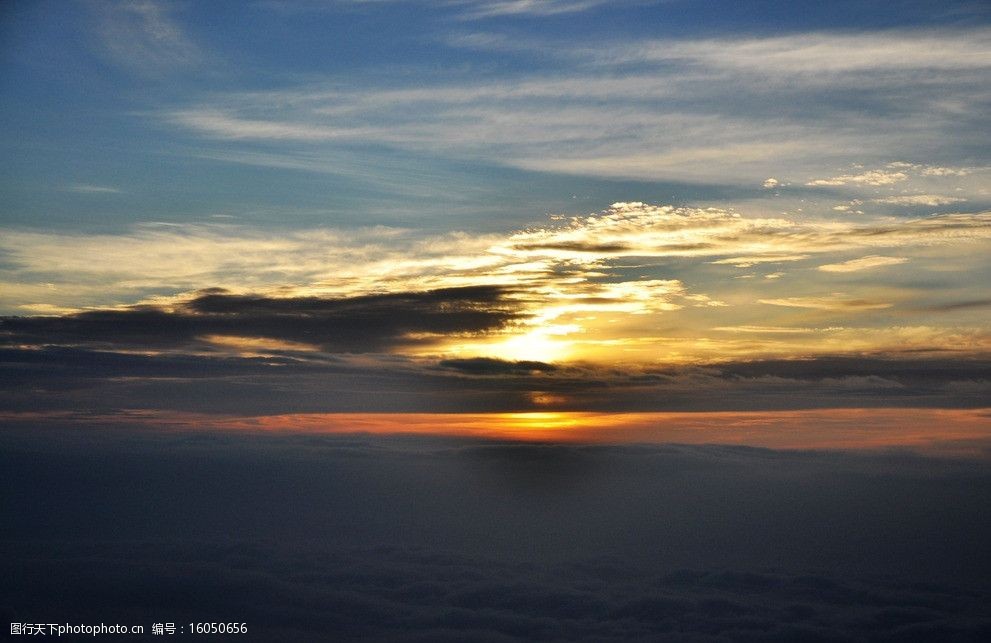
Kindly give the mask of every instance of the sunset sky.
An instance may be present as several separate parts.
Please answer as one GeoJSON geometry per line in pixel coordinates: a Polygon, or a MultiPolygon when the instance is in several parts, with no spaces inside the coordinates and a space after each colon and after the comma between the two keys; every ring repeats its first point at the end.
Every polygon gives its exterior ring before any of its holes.
{"type": "Polygon", "coordinates": [[[991,284],[991,13],[983,2],[808,3],[784,12],[765,2],[506,0],[157,3],[13,2],[1,10],[0,327],[5,385],[0,405],[7,420],[203,414],[249,418],[333,413],[702,412],[883,408],[957,409],[974,432],[986,429],[989,383],[991,284]]]}
{"type": "Polygon", "coordinates": [[[0,12],[0,628],[42,623],[144,625],[146,635],[88,637],[84,640],[156,641],[151,625],[171,622],[186,639],[194,623],[246,623],[238,643],[320,641],[458,643],[592,642],[596,643],[977,642],[991,641],[991,2],[979,0],[2,0],[0,12]]]}

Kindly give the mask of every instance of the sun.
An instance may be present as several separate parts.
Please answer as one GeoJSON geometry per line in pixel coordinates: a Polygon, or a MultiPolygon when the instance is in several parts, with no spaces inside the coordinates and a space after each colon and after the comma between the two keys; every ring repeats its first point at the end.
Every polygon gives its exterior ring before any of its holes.
{"type": "Polygon", "coordinates": [[[566,338],[571,334],[584,332],[580,326],[573,324],[543,324],[531,325],[486,337],[482,341],[466,342],[461,341],[444,346],[442,350],[446,356],[461,358],[488,358],[509,361],[532,361],[554,363],[572,358],[578,342],[566,338]]]}
{"type": "Polygon", "coordinates": [[[531,361],[552,362],[562,360],[569,352],[571,342],[559,339],[545,329],[535,329],[523,334],[511,336],[503,341],[489,346],[493,357],[513,361],[527,360],[531,361]]]}

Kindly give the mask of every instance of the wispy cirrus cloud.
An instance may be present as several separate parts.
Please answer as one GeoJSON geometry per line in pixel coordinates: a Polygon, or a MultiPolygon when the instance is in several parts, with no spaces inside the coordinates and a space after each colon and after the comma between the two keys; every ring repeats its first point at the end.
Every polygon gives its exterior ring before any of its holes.
{"type": "Polygon", "coordinates": [[[933,206],[933,207],[957,203],[966,202],[966,198],[939,195],[925,194],[916,194],[912,195],[903,195],[886,197],[875,199],[875,202],[884,204],[914,206],[933,206]]]}
{"type": "Polygon", "coordinates": [[[731,265],[740,268],[749,268],[759,264],[801,261],[809,257],[807,254],[777,254],[770,253],[761,255],[729,257],[710,262],[714,265],[731,265]]]}
{"type": "Polygon", "coordinates": [[[470,19],[476,19],[499,16],[550,16],[560,14],[579,12],[609,4],[608,0],[460,0],[455,0],[455,4],[466,5],[466,11],[461,16],[470,19]]]}
{"type": "Polygon", "coordinates": [[[205,57],[204,51],[192,41],[172,14],[177,5],[153,0],[136,0],[131,2],[110,0],[101,0],[91,4],[97,19],[97,32],[101,48],[116,64],[143,75],[155,75],[168,73],[197,64],[205,57]]]}
{"type": "Polygon", "coordinates": [[[111,186],[77,183],[68,185],[65,189],[74,192],[84,194],[118,194],[122,192],[122,190],[116,187],[111,186]]]}
{"type": "Polygon", "coordinates": [[[824,272],[835,272],[840,273],[853,272],[887,266],[898,265],[909,261],[904,257],[892,257],[872,255],[837,263],[821,265],[817,269],[824,272]]]}
{"type": "MultiPolygon", "coordinates": [[[[576,13],[612,4],[618,4],[617,0],[444,0],[434,3],[427,0],[338,0],[335,4],[365,5],[406,3],[411,4],[431,4],[452,9],[456,17],[463,20],[476,20],[499,17],[537,17],[576,13]]],[[[651,4],[662,0],[619,0],[623,4],[651,4]]],[[[278,6],[286,3],[276,1],[268,4],[278,6]]]]}
{"type": "Polygon", "coordinates": [[[242,118],[231,113],[219,110],[186,110],[174,112],[171,116],[175,122],[214,137],[232,140],[250,139],[267,140],[317,141],[343,139],[357,139],[370,136],[372,130],[356,128],[334,127],[325,125],[242,118]]]}
{"type": "Polygon", "coordinates": [[[851,299],[838,295],[834,295],[827,297],[792,297],[772,299],[759,299],[760,303],[777,306],[825,310],[873,310],[889,308],[894,304],[888,302],[859,299],[851,299]]]}
{"type": "Polygon", "coordinates": [[[826,31],[767,37],[704,39],[685,41],[647,41],[612,50],[588,50],[588,55],[612,63],[687,60],[708,66],[767,75],[794,75],[819,74],[820,78],[806,77],[803,82],[824,82],[823,74],[830,75],[828,81],[836,81],[833,75],[842,73],[911,70],[949,71],[956,70],[985,70],[991,67],[988,56],[991,51],[991,30],[984,28],[948,29],[894,29],[855,33],[832,32],[826,31]]]}
{"type": "MultiPolygon", "coordinates": [[[[920,176],[965,179],[966,169],[922,163],[826,175],[834,167],[852,162],[881,163],[899,158],[920,159],[930,153],[934,137],[952,145],[964,145],[975,136],[974,122],[988,96],[983,87],[991,68],[987,63],[991,30],[946,28],[849,33],[818,32],[798,35],[746,38],[604,41],[592,49],[570,42],[504,40],[499,33],[453,35],[449,47],[528,47],[561,58],[556,69],[483,82],[452,76],[429,85],[362,86],[348,78],[273,91],[232,93],[162,111],[161,116],[172,124],[213,139],[309,146],[367,142],[438,155],[477,159],[532,170],[621,178],[760,183],[772,175],[780,182],[830,187],[883,187],[907,183],[907,167],[920,176]],[[864,159],[849,159],[851,148],[864,150],[864,159]]],[[[469,6],[488,11],[534,12],[583,8],[589,3],[495,2],[469,6]]]]}

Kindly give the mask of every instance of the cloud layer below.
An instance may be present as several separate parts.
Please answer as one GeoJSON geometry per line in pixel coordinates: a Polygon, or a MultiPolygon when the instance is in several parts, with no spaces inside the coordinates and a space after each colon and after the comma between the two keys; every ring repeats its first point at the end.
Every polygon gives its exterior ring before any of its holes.
{"type": "Polygon", "coordinates": [[[982,640],[991,625],[988,596],[991,483],[984,462],[894,454],[789,453],[754,448],[698,446],[587,446],[425,438],[165,432],[123,429],[9,430],[0,435],[5,509],[19,518],[0,527],[0,610],[14,622],[248,621],[248,641],[297,641],[303,639],[477,641],[666,639],[691,641],[754,640],[982,640]]]}

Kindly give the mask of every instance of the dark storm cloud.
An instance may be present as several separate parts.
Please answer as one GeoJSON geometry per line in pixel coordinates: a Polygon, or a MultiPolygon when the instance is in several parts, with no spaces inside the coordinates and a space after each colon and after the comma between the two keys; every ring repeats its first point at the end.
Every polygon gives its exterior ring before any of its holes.
{"type": "Polygon", "coordinates": [[[520,317],[516,307],[505,299],[506,290],[497,286],[472,286],[419,292],[395,293],[334,299],[313,297],[276,298],[232,294],[211,289],[171,310],[152,306],[135,306],[120,310],[98,310],[57,317],[7,317],[0,320],[0,338],[9,344],[64,345],[82,345],[108,348],[151,349],[186,347],[209,335],[258,337],[316,345],[328,351],[353,352],[382,351],[413,342],[411,334],[440,335],[454,333],[477,333],[495,330],[520,317]]]}
{"type": "Polygon", "coordinates": [[[0,613],[20,622],[248,621],[250,640],[526,641],[531,640],[816,641],[984,640],[991,631],[991,561],[989,557],[991,482],[986,463],[895,454],[794,453],[735,447],[530,445],[455,439],[69,429],[8,430],[0,435],[0,466],[5,515],[16,517],[0,525],[0,613]]]}

